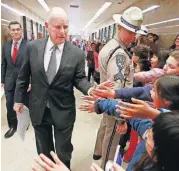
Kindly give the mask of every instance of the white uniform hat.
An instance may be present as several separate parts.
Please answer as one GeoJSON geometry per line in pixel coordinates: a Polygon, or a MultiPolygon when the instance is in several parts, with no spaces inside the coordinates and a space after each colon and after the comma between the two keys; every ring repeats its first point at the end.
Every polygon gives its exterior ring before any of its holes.
{"type": "Polygon", "coordinates": [[[137,30],[137,34],[143,35],[147,35],[148,33],[148,29],[143,25],[141,25],[141,28],[138,32],[137,30]]]}
{"type": "Polygon", "coordinates": [[[140,28],[143,21],[143,14],[141,9],[137,7],[132,7],[128,8],[128,9],[124,11],[123,15],[117,14],[115,14],[114,13],[113,18],[115,21],[117,23],[128,30],[136,33],[142,28],[140,28]]]}

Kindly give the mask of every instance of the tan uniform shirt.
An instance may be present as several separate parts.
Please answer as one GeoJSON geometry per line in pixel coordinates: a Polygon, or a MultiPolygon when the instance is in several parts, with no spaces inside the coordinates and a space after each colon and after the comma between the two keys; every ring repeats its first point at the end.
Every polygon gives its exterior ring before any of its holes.
{"type": "Polygon", "coordinates": [[[113,81],[115,81],[115,89],[123,88],[124,87],[129,88],[133,86],[133,82],[134,70],[133,63],[128,54],[123,50],[126,49],[125,45],[120,41],[119,41],[115,38],[114,38],[108,42],[103,48],[100,52],[98,58],[99,62],[100,82],[102,83],[108,80],[113,81]],[[121,48],[117,49],[107,64],[108,58],[109,60],[110,55],[117,46],[119,46],[120,44],[121,48]]]}

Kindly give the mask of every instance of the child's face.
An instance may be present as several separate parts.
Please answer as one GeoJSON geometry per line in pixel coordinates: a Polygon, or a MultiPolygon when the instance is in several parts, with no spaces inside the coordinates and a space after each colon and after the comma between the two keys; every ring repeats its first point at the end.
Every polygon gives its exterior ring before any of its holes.
{"type": "Polygon", "coordinates": [[[151,68],[158,68],[158,64],[159,60],[158,62],[158,57],[154,55],[153,56],[151,59],[151,68]]]}
{"type": "Polygon", "coordinates": [[[158,82],[155,82],[153,87],[151,91],[150,90],[151,97],[153,100],[153,104],[155,108],[161,108],[165,107],[163,105],[163,101],[162,103],[161,97],[159,97],[157,90],[157,85],[156,87],[157,83],[158,82]]]}
{"type": "Polygon", "coordinates": [[[167,60],[165,65],[163,69],[165,74],[170,74],[179,75],[179,61],[175,60],[175,57],[174,59],[171,55],[167,60]]]}

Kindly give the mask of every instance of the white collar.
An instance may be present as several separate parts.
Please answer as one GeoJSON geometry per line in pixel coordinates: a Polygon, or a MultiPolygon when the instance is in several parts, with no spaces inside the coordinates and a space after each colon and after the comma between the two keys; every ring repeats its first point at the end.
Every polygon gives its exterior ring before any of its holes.
{"type": "Polygon", "coordinates": [[[22,37],[20,40],[16,41],[14,41],[13,39],[13,46],[15,42],[16,42],[20,45],[22,41],[22,37]]]}
{"type": "MultiPolygon", "coordinates": [[[[50,52],[51,50],[54,45],[49,36],[47,43],[47,46],[49,49],[50,52]]],[[[64,44],[66,43],[61,43],[63,44],[57,45],[57,46],[61,53],[62,51],[63,53],[64,44]]]]}

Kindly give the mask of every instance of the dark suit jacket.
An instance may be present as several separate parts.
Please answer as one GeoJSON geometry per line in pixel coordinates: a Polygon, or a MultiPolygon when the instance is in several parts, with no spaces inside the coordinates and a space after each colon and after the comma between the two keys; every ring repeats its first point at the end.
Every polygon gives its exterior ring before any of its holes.
{"type": "Polygon", "coordinates": [[[26,60],[23,65],[18,77],[15,95],[15,103],[24,103],[24,94],[25,90],[28,86],[28,80],[31,75],[31,82],[32,88],[31,90],[29,106],[31,119],[33,125],[38,125],[41,123],[44,113],[44,111],[47,105],[47,101],[49,101],[50,108],[54,124],[60,128],[64,128],[71,125],[75,122],[76,111],[75,107],[74,86],[78,89],[85,94],[87,94],[87,92],[91,86],[89,82],[87,81],[85,73],[85,57],[83,51],[71,44],[65,41],[63,52],[59,69],[54,79],[50,86],[44,69],[44,53],[46,45],[47,39],[48,38],[41,39],[30,42],[28,42],[26,50],[26,60]]]}
{"type": "Polygon", "coordinates": [[[12,40],[4,44],[2,51],[2,56],[1,73],[1,83],[4,83],[5,85],[5,90],[11,90],[16,86],[16,82],[18,75],[19,72],[25,57],[23,54],[24,52],[25,54],[25,49],[27,41],[22,39],[22,41],[19,48],[17,58],[15,65],[12,60],[11,51],[13,41],[12,40]]]}

